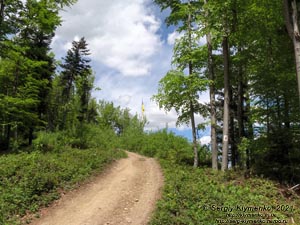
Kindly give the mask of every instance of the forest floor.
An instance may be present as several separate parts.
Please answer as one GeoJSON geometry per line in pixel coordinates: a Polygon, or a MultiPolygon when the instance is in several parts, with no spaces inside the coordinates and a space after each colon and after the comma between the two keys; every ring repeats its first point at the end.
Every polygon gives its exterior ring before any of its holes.
{"type": "Polygon", "coordinates": [[[61,224],[66,225],[120,225],[124,224],[139,225],[147,224],[155,207],[156,202],[161,195],[161,191],[163,184],[163,177],[160,166],[153,158],[149,158],[128,152],[128,158],[122,159],[114,163],[99,176],[79,188],[64,195],[51,206],[40,211],[38,218],[33,220],[31,225],[57,225],[61,224]]]}

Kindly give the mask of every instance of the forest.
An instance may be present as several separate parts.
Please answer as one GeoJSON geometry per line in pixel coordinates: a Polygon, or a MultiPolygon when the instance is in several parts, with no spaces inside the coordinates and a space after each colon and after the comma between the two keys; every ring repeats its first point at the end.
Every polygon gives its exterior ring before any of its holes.
{"type": "Polygon", "coordinates": [[[196,131],[204,126],[195,124],[194,114],[199,114],[209,119],[211,130],[211,140],[212,168],[225,170],[229,167],[243,169],[266,175],[282,182],[295,183],[299,182],[299,86],[299,33],[299,2],[293,1],[240,1],[236,0],[222,1],[173,1],[155,0],[162,10],[169,9],[170,13],[165,22],[170,26],[174,25],[182,36],[175,44],[173,58],[173,67],[160,82],[158,93],[154,97],[161,107],[168,111],[173,108],[178,112],[178,123],[190,123],[193,131],[194,153],[194,167],[198,166],[196,131]],[[210,94],[210,104],[200,104],[200,93],[208,90],[210,94]],[[200,40],[204,36],[206,40],[206,45],[200,45],[200,40]]]}
{"type": "Polygon", "coordinates": [[[20,224],[24,215],[35,212],[42,206],[46,206],[59,197],[59,188],[71,189],[91,174],[102,169],[109,163],[126,155],[122,150],[128,150],[159,159],[166,179],[162,198],[159,202],[151,224],[215,224],[218,216],[214,210],[202,210],[202,204],[235,205],[288,205],[293,210],[277,210],[273,219],[283,222],[276,224],[300,223],[298,218],[300,207],[299,187],[300,176],[300,3],[295,0],[154,0],[155,4],[168,13],[165,24],[175,27],[180,36],[174,45],[171,70],[160,80],[157,93],[151,97],[165,111],[175,110],[178,116],[177,125],[188,124],[192,129],[192,142],[165,129],[155,132],[146,131],[147,118],[131,114],[130,109],[117,106],[110,102],[92,97],[92,92],[101,89],[94,87],[95,74],[92,68],[88,43],[84,37],[72,42],[72,46],[61,60],[57,60],[50,47],[57,28],[63,23],[59,13],[66,7],[76,4],[76,0],[0,0],[0,213],[0,224],[20,224]],[[211,143],[206,146],[199,145],[196,133],[209,127],[211,134],[211,143]],[[210,100],[208,104],[201,103],[200,99],[203,92],[209,92],[210,100]],[[202,115],[209,122],[202,124],[196,124],[195,115],[202,115]],[[205,38],[205,45],[199,42],[205,38]],[[198,193],[208,193],[201,197],[198,193]]]}

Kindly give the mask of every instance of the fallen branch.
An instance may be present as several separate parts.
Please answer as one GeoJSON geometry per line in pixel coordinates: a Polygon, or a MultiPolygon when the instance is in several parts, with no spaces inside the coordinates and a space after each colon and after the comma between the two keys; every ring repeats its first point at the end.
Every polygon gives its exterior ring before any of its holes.
{"type": "Polygon", "coordinates": [[[290,188],[288,189],[290,190],[295,190],[300,189],[300,184],[298,184],[294,186],[290,188]]]}

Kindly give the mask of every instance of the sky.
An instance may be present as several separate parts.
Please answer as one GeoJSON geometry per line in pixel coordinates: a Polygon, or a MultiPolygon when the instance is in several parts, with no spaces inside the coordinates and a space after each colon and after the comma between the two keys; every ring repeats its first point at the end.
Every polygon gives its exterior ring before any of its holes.
{"type": "MultiPolygon", "coordinates": [[[[158,6],[154,4],[152,0],[78,0],[77,3],[61,12],[62,20],[62,25],[58,28],[52,44],[52,49],[58,59],[60,59],[65,56],[68,49],[70,49],[72,41],[85,37],[91,53],[90,57],[92,61],[91,65],[95,74],[95,86],[101,88],[101,91],[93,91],[92,95],[97,99],[103,99],[123,108],[129,108],[132,114],[141,114],[141,106],[143,101],[145,108],[145,115],[148,121],[146,129],[153,131],[167,127],[174,132],[191,139],[191,130],[189,126],[176,127],[177,113],[173,111],[167,113],[163,110],[160,110],[157,104],[150,98],[157,93],[159,80],[172,68],[171,64],[173,47],[176,38],[181,36],[171,27],[166,27],[164,20],[168,12],[161,12],[158,6]]],[[[204,145],[210,141],[208,129],[201,136],[201,141],[204,145]]],[[[207,102],[209,97],[205,92],[201,97],[200,101],[207,102]]],[[[199,123],[205,120],[201,117],[196,115],[196,122],[199,123]]]]}

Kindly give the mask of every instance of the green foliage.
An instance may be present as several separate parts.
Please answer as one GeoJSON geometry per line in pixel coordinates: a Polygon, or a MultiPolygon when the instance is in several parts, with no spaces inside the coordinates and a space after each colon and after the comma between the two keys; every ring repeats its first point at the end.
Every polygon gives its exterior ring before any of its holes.
{"type": "Polygon", "coordinates": [[[193,105],[193,113],[199,113],[205,116],[207,115],[206,109],[203,105],[199,103],[200,93],[205,90],[209,81],[201,79],[195,74],[188,76],[184,75],[184,73],[179,71],[169,71],[166,76],[161,79],[159,85],[158,94],[154,95],[153,98],[160,105],[158,106],[169,112],[173,107],[178,114],[177,124],[188,124],[191,118],[191,105],[193,105]]]}
{"type": "Polygon", "coordinates": [[[77,130],[75,135],[77,142],[78,140],[77,145],[73,142],[71,142],[71,145],[76,147],[83,148],[93,148],[112,149],[117,148],[118,141],[117,136],[114,130],[108,128],[106,129],[101,128],[97,126],[88,124],[84,124],[81,128],[81,130],[77,130]]]}
{"type": "Polygon", "coordinates": [[[145,140],[146,136],[144,132],[144,129],[145,121],[141,121],[135,116],[130,122],[127,127],[123,131],[119,137],[119,144],[121,148],[132,151],[137,152],[139,152],[141,149],[145,140]]]}
{"type": "Polygon", "coordinates": [[[95,125],[89,124],[84,124],[78,129],[64,131],[50,132],[37,132],[37,137],[33,142],[33,150],[45,152],[51,151],[58,152],[65,148],[69,148],[69,147],[82,149],[95,148],[108,149],[112,149],[117,148],[118,141],[117,136],[114,130],[108,128],[104,129],[95,125]]]}
{"type": "MultiPolygon", "coordinates": [[[[19,20],[20,16],[21,13],[23,9],[23,5],[21,0],[6,0],[4,5],[4,0],[0,5],[1,9],[0,20],[0,41],[5,40],[9,37],[6,36],[14,34],[17,32],[21,25],[19,20]]],[[[1,42],[0,44],[1,48],[2,48],[1,42]]]]}
{"type": "Polygon", "coordinates": [[[45,81],[37,79],[35,71],[40,69],[45,63],[40,61],[32,60],[24,55],[26,54],[27,48],[18,46],[17,44],[6,41],[2,43],[6,48],[2,51],[6,53],[4,57],[1,58],[0,63],[0,113],[1,111],[0,119],[0,123],[2,126],[2,131],[0,137],[0,141],[4,150],[10,149],[10,133],[15,133],[15,141],[16,141],[29,135],[31,127],[44,125],[44,122],[37,113],[37,109],[41,101],[39,95],[40,88],[45,85],[45,81]],[[18,136],[18,130],[24,131],[18,136]],[[6,130],[6,135],[4,135],[4,130],[6,130]]]}
{"type": "MultiPolygon", "coordinates": [[[[120,151],[110,149],[102,150],[99,148],[92,148],[84,150],[73,149],[69,147],[63,147],[55,152],[50,149],[51,145],[59,134],[52,134],[52,136],[44,134],[44,136],[51,137],[47,147],[48,152],[43,152],[37,151],[30,153],[22,153],[15,155],[4,155],[0,157],[0,219],[0,223],[4,225],[11,225],[16,218],[23,215],[28,211],[35,212],[41,206],[45,206],[55,199],[59,198],[59,187],[64,189],[74,187],[79,182],[85,179],[89,176],[96,170],[103,169],[106,164],[117,158],[124,157],[124,153],[120,151]]],[[[37,146],[45,150],[46,146],[37,146]]],[[[40,141],[45,137],[41,137],[40,141]]]]}
{"type": "Polygon", "coordinates": [[[240,158],[239,161],[240,169],[244,169],[246,168],[247,152],[249,149],[251,144],[251,140],[248,139],[244,137],[241,141],[239,145],[238,146],[238,154],[240,158]]]}
{"type": "MultiPolygon", "coordinates": [[[[72,185],[87,176],[94,169],[112,160],[112,155],[117,154],[113,149],[119,147],[166,160],[162,162],[166,176],[166,185],[163,199],[152,224],[214,224],[221,213],[213,210],[204,210],[203,206],[270,205],[293,204],[299,209],[299,198],[289,193],[294,199],[283,199],[273,183],[260,179],[243,180],[233,172],[220,174],[204,169],[192,170],[188,167],[178,165],[192,165],[192,145],[186,139],[176,136],[167,130],[145,133],[144,128],[146,121],[130,114],[128,109],[122,109],[104,101],[97,103],[95,99],[91,99],[94,77],[89,62],[87,44],[83,38],[79,41],[74,41],[64,60],[61,75],[55,76],[54,54],[49,54],[51,42],[56,29],[62,23],[58,12],[65,6],[70,6],[76,0],[5,0],[0,2],[0,147],[22,153],[24,145],[30,145],[35,133],[36,137],[33,143],[33,152],[16,155],[5,155],[0,157],[0,224],[11,224],[12,215],[22,215],[28,210],[35,211],[39,205],[46,205],[52,199],[58,198],[57,188],[72,185]]],[[[175,44],[173,62],[175,69],[171,71],[160,81],[158,94],[153,97],[166,112],[174,108],[178,114],[177,124],[189,123],[196,112],[206,117],[207,108],[199,103],[200,94],[213,82],[222,104],[223,98],[223,68],[221,49],[224,36],[229,39],[230,50],[231,96],[232,137],[239,133],[236,139],[230,138],[231,151],[237,146],[239,165],[243,168],[251,158],[251,169],[257,174],[290,183],[298,183],[300,179],[299,128],[299,104],[295,82],[293,45],[285,29],[282,2],[265,0],[256,1],[228,0],[203,1],[197,0],[184,1],[179,0],[154,0],[164,9],[170,8],[170,15],[166,21],[168,25],[177,25],[176,31],[184,35],[175,44]],[[207,60],[206,46],[200,47],[199,39],[208,33],[212,36],[213,69],[216,73],[216,80],[210,81],[206,78],[207,60]],[[184,72],[189,71],[188,77],[184,72]]],[[[206,165],[211,156],[208,148],[198,147],[201,165],[206,165]]],[[[273,217],[286,218],[293,215],[280,211],[273,217]]],[[[217,112],[223,112],[221,106],[217,112]]],[[[217,125],[223,125],[220,119],[217,125]]]]}
{"type": "Polygon", "coordinates": [[[37,137],[33,142],[33,149],[37,151],[44,152],[53,151],[57,152],[57,151],[61,150],[61,148],[66,146],[67,145],[69,140],[63,132],[53,132],[49,133],[45,132],[39,132],[37,133],[37,137]]]}
{"type": "Polygon", "coordinates": [[[173,133],[166,130],[164,130],[157,132],[148,134],[145,145],[141,148],[142,153],[152,152],[153,156],[164,159],[169,160],[174,163],[188,164],[192,165],[193,161],[192,146],[185,138],[177,136],[173,133]]]}
{"type": "Polygon", "coordinates": [[[89,64],[91,60],[88,58],[89,52],[88,45],[83,37],[78,41],[72,41],[72,48],[68,50],[67,55],[64,59],[64,62],[61,66],[63,70],[59,76],[60,82],[60,89],[55,90],[61,93],[55,93],[59,99],[61,113],[61,117],[58,124],[53,126],[57,126],[61,129],[69,129],[76,121],[80,122],[81,126],[83,122],[87,122],[88,118],[89,104],[91,100],[91,91],[93,87],[94,78],[92,70],[89,64]],[[71,123],[67,120],[71,119],[71,123]],[[68,117],[72,114],[71,118],[68,117]]]}
{"type": "Polygon", "coordinates": [[[49,93],[51,89],[51,85],[52,77],[55,71],[54,59],[54,55],[50,53],[50,45],[56,29],[60,24],[61,20],[59,12],[63,6],[69,6],[76,1],[72,0],[53,0],[49,1],[41,0],[13,1],[9,0],[7,1],[1,1],[0,30],[0,44],[1,48],[0,55],[0,110],[1,114],[0,118],[0,122],[2,130],[0,137],[1,149],[8,150],[12,150],[11,143],[16,143],[20,142],[24,146],[26,138],[29,145],[32,143],[33,135],[33,131],[46,125],[49,102],[49,93]]]}
{"type": "MultiPolygon", "coordinates": [[[[253,168],[257,174],[274,179],[284,184],[295,184],[299,183],[300,177],[300,158],[298,141],[294,142],[293,140],[295,136],[296,136],[296,140],[299,140],[296,135],[287,131],[281,130],[283,131],[267,136],[263,136],[252,142],[251,150],[252,150],[254,159],[253,168]],[[268,163],[266,167],[266,162],[268,163]]],[[[295,132],[296,130],[299,128],[295,128],[295,132]]]]}
{"type": "MultiPolygon", "coordinates": [[[[193,165],[193,154],[192,145],[186,138],[176,135],[172,132],[167,131],[166,129],[154,132],[141,132],[133,127],[130,127],[119,139],[120,147],[151,157],[156,157],[162,159],[164,159],[176,164],[189,165],[193,165]]],[[[200,165],[207,165],[207,160],[210,160],[210,154],[205,147],[199,146],[198,148],[200,165]]]]}
{"type": "MultiPolygon", "coordinates": [[[[219,224],[215,219],[229,219],[228,214],[236,215],[243,212],[237,210],[237,206],[251,207],[256,206],[260,207],[267,206],[275,207],[268,211],[260,212],[266,214],[274,214],[271,219],[284,219],[289,221],[292,216],[297,224],[300,222],[298,217],[299,213],[300,200],[299,196],[294,195],[288,199],[283,197],[281,190],[277,188],[276,184],[270,181],[258,178],[244,179],[240,174],[236,174],[232,172],[224,173],[219,173],[210,169],[192,169],[192,167],[181,166],[168,162],[170,161],[161,160],[165,177],[165,184],[162,199],[158,202],[157,209],[150,224],[156,225],[171,224],[188,224],[192,225],[203,224],[219,224]],[[220,207],[234,207],[234,211],[228,212],[216,210],[215,206],[220,207]],[[280,206],[284,206],[284,210],[280,210],[280,206]]],[[[234,219],[260,219],[260,217],[253,216],[250,218],[231,218],[234,219]]],[[[246,214],[253,213],[248,211],[246,214]]]]}

